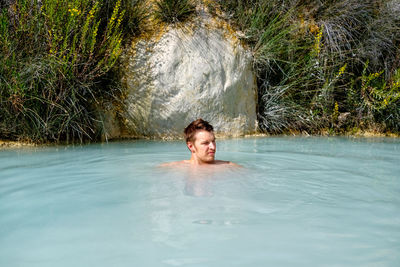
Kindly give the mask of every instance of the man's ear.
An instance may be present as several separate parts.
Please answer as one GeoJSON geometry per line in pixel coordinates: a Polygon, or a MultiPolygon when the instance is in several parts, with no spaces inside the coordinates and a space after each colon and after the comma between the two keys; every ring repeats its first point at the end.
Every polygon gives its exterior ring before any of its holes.
{"type": "Polygon", "coordinates": [[[188,143],[187,141],[187,145],[188,149],[192,152],[190,153],[194,153],[194,148],[193,143],[189,141],[188,143]]]}

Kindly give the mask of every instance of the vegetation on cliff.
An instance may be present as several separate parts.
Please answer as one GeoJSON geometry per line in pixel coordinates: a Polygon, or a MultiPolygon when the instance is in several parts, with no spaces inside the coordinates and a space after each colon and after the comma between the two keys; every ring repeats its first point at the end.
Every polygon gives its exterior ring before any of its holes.
{"type": "MultiPolygon", "coordinates": [[[[365,1],[347,0],[312,0],[306,1],[288,0],[218,0],[214,1],[198,1],[206,4],[209,10],[231,22],[242,32],[242,40],[252,49],[259,88],[259,124],[262,131],[276,133],[292,130],[318,133],[323,129],[334,133],[351,131],[355,129],[371,129],[396,132],[400,130],[400,4],[397,0],[369,0],[365,1]]],[[[155,1],[155,9],[150,9],[146,4],[147,0],[107,0],[103,1],[87,0],[10,0],[0,2],[0,137],[8,139],[26,139],[39,142],[48,141],[80,141],[101,136],[102,119],[95,106],[119,99],[120,87],[114,68],[126,37],[138,34],[149,17],[155,17],[165,22],[174,23],[183,21],[194,13],[196,1],[162,0],[155,1]]]]}
{"type": "Polygon", "coordinates": [[[162,21],[169,23],[174,23],[186,20],[190,15],[194,13],[195,9],[195,6],[192,1],[188,0],[163,0],[161,1],[156,1],[155,17],[162,21]]]}
{"type": "Polygon", "coordinates": [[[347,132],[357,129],[400,132],[400,16],[400,2],[392,0],[377,1],[373,0],[362,1],[348,0],[333,1],[329,0],[318,1],[276,0],[265,1],[261,0],[222,0],[210,4],[211,9],[222,8],[225,17],[237,26],[244,34],[243,39],[253,50],[255,68],[257,72],[259,89],[259,120],[262,130],[275,133],[293,130],[317,133],[327,129],[332,133],[347,132]]]}
{"type": "Polygon", "coordinates": [[[124,34],[138,32],[138,24],[145,15],[137,1],[108,0],[104,1],[80,0],[44,0],[40,1],[24,0],[13,0],[2,3],[0,16],[0,137],[8,139],[24,139],[38,142],[51,141],[81,141],[98,136],[101,131],[101,122],[94,105],[118,95],[118,87],[112,74],[113,67],[121,52],[124,34]],[[130,17],[126,19],[127,12],[130,17]]]}

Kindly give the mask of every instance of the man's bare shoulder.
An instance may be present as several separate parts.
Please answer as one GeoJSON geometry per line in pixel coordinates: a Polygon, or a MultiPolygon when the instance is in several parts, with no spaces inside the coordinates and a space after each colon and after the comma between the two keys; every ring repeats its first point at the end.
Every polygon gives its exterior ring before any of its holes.
{"type": "MultiPolygon", "coordinates": [[[[157,165],[160,167],[172,167],[170,168],[179,167],[185,167],[196,166],[189,160],[181,160],[183,161],[168,162],[157,165]]],[[[238,167],[242,167],[241,165],[228,161],[220,160],[216,160],[212,163],[203,165],[200,165],[204,167],[209,166],[213,166],[217,165],[222,167],[223,166],[238,167]]]]}
{"type": "Polygon", "coordinates": [[[183,161],[168,162],[160,164],[159,167],[171,167],[186,166],[190,164],[190,161],[188,160],[181,160],[183,161]]]}
{"type": "Polygon", "coordinates": [[[234,167],[242,167],[241,165],[234,163],[230,161],[219,160],[215,160],[215,164],[220,165],[228,165],[234,167]]]}

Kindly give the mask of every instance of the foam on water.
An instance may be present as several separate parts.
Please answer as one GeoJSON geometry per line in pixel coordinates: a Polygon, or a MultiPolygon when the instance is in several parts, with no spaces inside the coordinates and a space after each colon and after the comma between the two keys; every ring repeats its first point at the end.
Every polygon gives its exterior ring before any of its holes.
{"type": "Polygon", "coordinates": [[[180,142],[137,141],[79,146],[61,146],[0,151],[0,266],[255,266],[400,266],[400,141],[393,139],[301,138],[275,137],[225,140],[218,141],[217,158],[228,160],[244,165],[241,169],[229,168],[225,170],[189,170],[162,168],[158,166],[162,162],[186,159],[189,155],[186,146],[180,142]]]}

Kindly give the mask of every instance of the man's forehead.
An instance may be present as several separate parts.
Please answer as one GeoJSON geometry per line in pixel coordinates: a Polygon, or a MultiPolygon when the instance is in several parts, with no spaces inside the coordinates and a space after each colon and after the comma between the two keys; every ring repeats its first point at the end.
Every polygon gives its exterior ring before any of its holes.
{"type": "Polygon", "coordinates": [[[212,139],[214,140],[215,138],[214,133],[209,131],[203,130],[199,130],[199,132],[198,130],[194,136],[194,139],[197,140],[212,139]]]}

